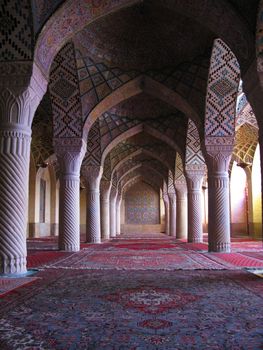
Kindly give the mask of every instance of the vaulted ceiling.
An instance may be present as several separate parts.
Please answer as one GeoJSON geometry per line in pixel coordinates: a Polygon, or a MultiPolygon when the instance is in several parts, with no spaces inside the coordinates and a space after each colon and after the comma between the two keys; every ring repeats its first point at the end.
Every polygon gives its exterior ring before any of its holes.
{"type": "MultiPolygon", "coordinates": [[[[137,165],[141,165],[140,173],[142,177],[151,167],[164,176],[168,169],[175,170],[176,153],[184,158],[186,150],[186,135],[189,115],[180,101],[195,114],[198,131],[202,137],[204,124],[206,91],[210,57],[214,39],[221,36],[235,53],[240,63],[242,74],[246,72],[255,56],[253,49],[255,34],[258,0],[210,0],[192,1],[188,0],[166,1],[144,0],[123,8],[100,18],[76,32],[70,38],[74,48],[81,106],[84,120],[109,96],[128,83],[139,77],[140,81],[137,93],[129,93],[125,90],[115,104],[106,102],[102,113],[95,116],[99,119],[90,127],[88,135],[88,151],[83,162],[97,164],[104,160],[104,177],[108,178],[117,165],[124,160],[123,164],[118,170],[118,176],[122,176],[124,169],[131,169],[137,165]],[[143,77],[151,79],[157,87],[153,94],[152,87],[146,89],[143,77]]],[[[33,126],[33,136],[32,149],[36,164],[40,164],[53,153],[52,140],[52,106],[48,91],[36,113],[33,126]]],[[[32,1],[34,37],[33,41],[37,38],[45,22],[66,2],[61,0],[53,1],[32,1]]],[[[253,138],[252,155],[254,151],[257,129],[245,124],[238,131],[234,157],[242,157],[245,145],[241,142],[244,131],[247,146],[253,138]]],[[[85,11],[85,3],[101,6],[107,1],[83,1],[83,11],[85,11]]],[[[63,91],[68,92],[69,88],[64,81],[63,91]]]]}

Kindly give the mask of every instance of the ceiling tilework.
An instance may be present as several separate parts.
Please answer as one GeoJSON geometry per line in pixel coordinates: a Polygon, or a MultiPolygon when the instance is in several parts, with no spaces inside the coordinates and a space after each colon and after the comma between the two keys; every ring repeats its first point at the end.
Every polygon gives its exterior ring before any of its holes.
{"type": "MultiPolygon", "coordinates": [[[[115,90],[123,85],[130,80],[137,76],[137,72],[125,72],[118,68],[117,67],[113,68],[108,67],[105,63],[102,62],[96,63],[91,57],[83,55],[80,50],[76,50],[77,66],[78,77],[79,81],[80,93],[82,103],[83,113],[84,117],[86,118],[93,108],[101,101],[107,96],[115,90]]],[[[76,45],[79,44],[75,41],[76,45]]]]}
{"type": "Polygon", "coordinates": [[[34,30],[36,34],[40,31],[41,28],[48,19],[52,14],[58,7],[58,6],[64,2],[64,0],[31,0],[32,6],[33,17],[34,25],[34,30]]]}
{"type": "Polygon", "coordinates": [[[33,49],[34,45],[33,38],[33,27],[31,15],[31,8],[29,0],[2,0],[0,8],[0,61],[20,61],[31,60],[33,56],[33,49]]]}
{"type": "Polygon", "coordinates": [[[236,133],[235,139],[235,143],[234,147],[233,156],[240,160],[242,162],[252,165],[255,152],[256,148],[258,144],[258,129],[251,125],[247,123],[245,123],[239,127],[236,133]]]}
{"type": "Polygon", "coordinates": [[[35,165],[39,166],[46,162],[46,161],[54,152],[52,141],[53,139],[52,111],[50,98],[48,93],[46,93],[39,106],[34,117],[32,127],[32,134],[31,151],[33,155],[35,161],[35,165]]]}

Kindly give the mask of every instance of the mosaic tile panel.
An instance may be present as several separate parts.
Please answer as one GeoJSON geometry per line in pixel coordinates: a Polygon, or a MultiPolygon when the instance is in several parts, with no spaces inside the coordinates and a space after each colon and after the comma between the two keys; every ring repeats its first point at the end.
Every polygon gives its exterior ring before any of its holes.
{"type": "Polygon", "coordinates": [[[41,28],[46,21],[50,16],[58,7],[65,0],[31,0],[34,24],[34,30],[36,34],[41,28]]]}
{"type": "Polygon", "coordinates": [[[145,224],[151,225],[160,223],[160,202],[159,193],[155,191],[152,187],[145,183],[141,182],[132,187],[128,190],[125,195],[125,224],[145,224]]]}
{"type": "Polygon", "coordinates": [[[133,159],[130,159],[122,165],[117,171],[117,175],[118,181],[129,171],[135,167],[142,164],[140,162],[133,159]]]}
{"type": "Polygon", "coordinates": [[[30,1],[28,0],[12,0],[14,1],[6,0],[2,0],[0,8],[0,61],[25,60],[31,60],[33,51],[33,30],[32,25],[30,1]]]}
{"type": "Polygon", "coordinates": [[[157,131],[158,132],[172,140],[178,146],[180,150],[183,150],[185,146],[185,140],[187,128],[187,119],[180,114],[178,115],[160,116],[160,118],[157,118],[146,120],[142,123],[140,119],[126,117],[120,116],[116,114],[107,112],[103,114],[103,116],[99,117],[100,122],[101,144],[102,153],[108,145],[118,136],[132,128],[139,125],[145,126],[157,131]]]}
{"type": "Polygon", "coordinates": [[[195,57],[192,62],[184,62],[179,65],[175,68],[165,68],[161,71],[146,71],[147,75],[153,79],[163,84],[172,90],[180,94],[181,96],[190,101],[195,101],[200,116],[202,116],[204,111],[205,99],[205,95],[207,80],[209,69],[209,56],[207,55],[195,57]]]}
{"type": "Polygon", "coordinates": [[[41,164],[47,160],[54,152],[52,143],[53,137],[52,112],[50,97],[48,93],[46,93],[37,109],[33,120],[32,129],[32,134],[31,151],[33,155],[36,165],[41,164]]]}
{"type": "Polygon", "coordinates": [[[204,164],[204,160],[203,155],[201,149],[201,147],[199,135],[197,128],[194,122],[190,119],[188,121],[188,127],[186,143],[186,161],[185,159],[186,165],[199,165],[204,164]]]}
{"type": "Polygon", "coordinates": [[[120,142],[111,152],[111,157],[110,155],[112,169],[114,169],[119,162],[125,158],[139,149],[139,147],[135,145],[127,143],[125,140],[124,142],[120,142]]]}
{"type": "Polygon", "coordinates": [[[175,181],[181,182],[179,181],[185,181],[184,171],[184,167],[183,162],[181,156],[177,153],[176,157],[175,170],[175,181]]]}
{"type": "Polygon", "coordinates": [[[52,103],[54,130],[54,137],[82,137],[82,113],[77,73],[76,72],[76,63],[73,43],[69,42],[63,47],[55,58],[51,69],[50,82],[49,89],[52,103]]]}
{"type": "Polygon", "coordinates": [[[235,56],[226,44],[221,39],[215,39],[210,64],[209,76],[207,89],[206,104],[205,136],[220,137],[233,136],[235,132],[235,122],[236,102],[240,78],[240,70],[238,62],[235,56]]]}
{"type": "Polygon", "coordinates": [[[84,118],[86,118],[90,112],[98,103],[115,90],[127,82],[135,77],[136,73],[132,72],[127,73],[118,68],[112,68],[107,66],[102,62],[97,63],[90,57],[83,56],[80,50],[76,50],[77,63],[77,67],[81,98],[82,102],[84,118]]]}
{"type": "Polygon", "coordinates": [[[47,74],[51,65],[57,49],[61,44],[61,43],[70,38],[73,32],[76,32],[83,28],[95,18],[107,13],[122,6],[127,0],[118,0],[96,1],[70,0],[68,0],[64,8],[63,16],[54,16],[53,20],[50,24],[47,30],[45,30],[38,43],[35,56],[37,63],[47,74]],[[83,4],[85,7],[83,10],[83,4]]]}
{"type": "Polygon", "coordinates": [[[168,186],[168,193],[173,193],[175,192],[174,183],[174,176],[172,171],[170,170],[169,169],[167,182],[168,186]]]}
{"type": "Polygon", "coordinates": [[[99,119],[97,119],[95,123],[93,125],[88,134],[87,146],[87,150],[85,156],[83,160],[83,164],[88,165],[100,165],[101,163],[101,143],[100,126],[99,119]]]}
{"type": "Polygon", "coordinates": [[[109,153],[105,159],[103,167],[103,173],[102,177],[107,180],[110,180],[111,179],[111,175],[112,171],[111,164],[110,154],[109,153]]]}
{"type": "Polygon", "coordinates": [[[247,100],[245,95],[243,92],[240,97],[239,95],[237,106],[236,125],[236,129],[242,125],[246,123],[247,123],[253,126],[258,129],[258,126],[256,118],[251,106],[247,100]]]}

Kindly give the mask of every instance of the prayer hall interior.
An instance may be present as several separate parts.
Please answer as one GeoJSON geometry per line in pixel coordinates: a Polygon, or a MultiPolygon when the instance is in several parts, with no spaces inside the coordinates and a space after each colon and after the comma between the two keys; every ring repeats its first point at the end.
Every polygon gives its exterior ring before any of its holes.
{"type": "Polygon", "coordinates": [[[262,323],[263,291],[262,199],[263,129],[263,0],[0,0],[0,349],[76,350],[81,349],[117,350],[196,349],[262,349],[263,339],[262,323]]]}

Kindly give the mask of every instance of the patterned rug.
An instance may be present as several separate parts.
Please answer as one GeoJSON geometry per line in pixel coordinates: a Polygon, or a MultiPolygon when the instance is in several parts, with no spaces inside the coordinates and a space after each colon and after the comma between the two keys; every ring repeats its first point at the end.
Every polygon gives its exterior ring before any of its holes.
{"type": "Polygon", "coordinates": [[[28,254],[27,259],[27,268],[39,267],[50,262],[53,262],[59,260],[68,256],[72,255],[72,253],[63,252],[59,251],[42,251],[34,250],[30,250],[26,253],[28,254]]]}
{"type": "Polygon", "coordinates": [[[101,245],[95,249],[92,247],[88,249],[84,249],[58,262],[52,263],[45,265],[46,268],[73,269],[100,269],[133,270],[179,270],[214,269],[219,270],[225,268],[223,264],[213,261],[207,257],[198,253],[188,251],[184,251],[177,247],[169,249],[152,250],[146,251],[143,249],[139,250],[129,249],[119,249],[119,247],[111,246],[106,248],[101,245]]]}
{"type": "Polygon", "coordinates": [[[0,277],[0,297],[1,297],[11,292],[20,287],[33,282],[37,280],[39,278],[33,277],[28,277],[14,278],[4,277],[0,277]]]}
{"type": "Polygon", "coordinates": [[[262,267],[263,269],[263,261],[259,259],[250,257],[240,253],[206,253],[205,255],[213,261],[217,262],[224,265],[226,268],[230,268],[231,269],[235,267],[240,267],[238,268],[247,267],[262,267]]]}
{"type": "Polygon", "coordinates": [[[29,288],[19,288],[19,294],[6,296],[0,304],[0,348],[4,350],[15,349],[60,350],[65,349],[76,350],[87,349],[102,350],[119,349],[150,350],[199,349],[236,349],[257,350],[262,349],[263,336],[262,325],[262,315],[263,301],[257,288],[260,278],[242,271],[127,271],[47,270],[39,273],[40,279],[29,288]]]}

